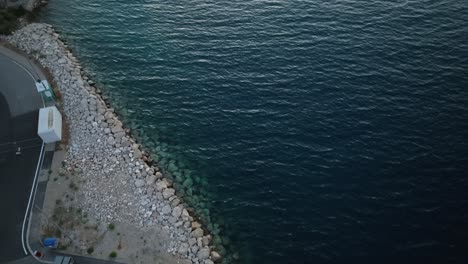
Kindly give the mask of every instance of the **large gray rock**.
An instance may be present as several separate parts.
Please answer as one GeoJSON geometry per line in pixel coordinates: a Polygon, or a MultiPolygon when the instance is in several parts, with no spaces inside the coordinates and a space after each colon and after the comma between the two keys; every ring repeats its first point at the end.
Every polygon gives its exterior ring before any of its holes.
{"type": "Polygon", "coordinates": [[[203,246],[208,246],[210,244],[211,240],[211,235],[207,235],[202,238],[202,242],[203,246]]]}
{"type": "Polygon", "coordinates": [[[129,140],[124,136],[123,138],[122,136],[121,143],[122,147],[129,147],[131,144],[129,140]]]}
{"type": "Polygon", "coordinates": [[[152,175],[150,175],[147,180],[147,184],[149,185],[153,185],[154,184],[156,180],[156,176],[152,175]]]}
{"type": "Polygon", "coordinates": [[[171,216],[168,218],[169,223],[174,224],[178,221],[177,220],[175,217],[171,216]]]}
{"type": "Polygon", "coordinates": [[[142,187],[143,185],[144,187],[145,182],[143,180],[139,179],[138,178],[135,182],[135,186],[138,188],[142,187]]]}
{"type": "Polygon", "coordinates": [[[184,218],[188,218],[189,216],[189,215],[188,211],[184,208],[182,212],[182,217],[184,218]]]}
{"type": "Polygon", "coordinates": [[[195,245],[191,247],[192,254],[193,252],[194,254],[198,252],[199,248],[199,247],[195,245]]]}
{"type": "Polygon", "coordinates": [[[201,224],[196,221],[193,221],[191,225],[192,229],[196,229],[201,227],[201,224]]]}
{"type": "Polygon", "coordinates": [[[115,136],[116,140],[120,142],[122,138],[123,137],[125,136],[125,132],[121,131],[121,132],[114,133],[114,138],[115,136]]]}
{"type": "Polygon", "coordinates": [[[156,190],[160,191],[167,188],[167,185],[165,181],[158,181],[156,184],[156,190]]]}
{"type": "Polygon", "coordinates": [[[112,112],[108,111],[104,114],[104,117],[107,119],[111,119],[115,116],[114,115],[112,112]]]}
{"type": "Polygon", "coordinates": [[[179,206],[178,206],[174,208],[172,212],[172,216],[176,218],[177,219],[181,216],[182,210],[183,209],[179,206]]]}
{"type": "Polygon", "coordinates": [[[161,213],[164,215],[170,214],[171,213],[171,209],[170,205],[166,205],[161,209],[161,213]]]}
{"type": "Polygon", "coordinates": [[[219,253],[215,251],[211,251],[211,259],[216,262],[220,262],[222,258],[220,254],[219,253]]]}
{"type": "Polygon", "coordinates": [[[190,246],[192,246],[196,244],[197,242],[196,238],[190,238],[188,241],[190,246]]]}
{"type": "Polygon", "coordinates": [[[171,207],[175,207],[180,204],[180,200],[177,198],[176,198],[172,200],[171,203],[171,207]]]}
{"type": "Polygon", "coordinates": [[[163,195],[164,199],[168,199],[169,198],[175,194],[175,190],[171,188],[167,188],[163,191],[163,195]]]}
{"type": "Polygon", "coordinates": [[[208,259],[210,255],[210,251],[209,248],[205,247],[201,249],[200,249],[198,253],[197,252],[197,257],[199,260],[203,260],[208,259]]]}
{"type": "Polygon", "coordinates": [[[195,238],[202,237],[203,235],[203,230],[200,228],[196,228],[195,230],[191,232],[191,236],[195,238]]]}
{"type": "Polygon", "coordinates": [[[142,157],[142,152],[138,149],[134,149],[134,154],[135,158],[139,158],[138,159],[142,157]]]}
{"type": "Polygon", "coordinates": [[[111,136],[110,135],[107,139],[107,143],[110,145],[113,145],[115,142],[114,138],[111,136]]]}
{"type": "Polygon", "coordinates": [[[120,126],[114,126],[116,127],[112,128],[112,133],[117,134],[115,133],[123,132],[124,131],[122,127],[120,126]]]}
{"type": "Polygon", "coordinates": [[[186,255],[188,251],[189,247],[190,246],[186,243],[181,243],[181,244],[178,250],[178,253],[182,255],[186,255]]]}
{"type": "Polygon", "coordinates": [[[162,173],[158,171],[158,173],[157,171],[155,175],[157,179],[161,179],[163,177],[162,173]]]}

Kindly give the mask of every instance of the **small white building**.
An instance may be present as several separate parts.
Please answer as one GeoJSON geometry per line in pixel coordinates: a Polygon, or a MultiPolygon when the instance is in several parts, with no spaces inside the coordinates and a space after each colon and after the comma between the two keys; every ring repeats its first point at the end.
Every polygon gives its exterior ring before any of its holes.
{"type": "Polygon", "coordinates": [[[41,108],[39,111],[38,134],[45,143],[51,143],[56,142],[61,140],[62,136],[62,118],[60,113],[56,107],[52,105],[52,107],[41,108]]]}

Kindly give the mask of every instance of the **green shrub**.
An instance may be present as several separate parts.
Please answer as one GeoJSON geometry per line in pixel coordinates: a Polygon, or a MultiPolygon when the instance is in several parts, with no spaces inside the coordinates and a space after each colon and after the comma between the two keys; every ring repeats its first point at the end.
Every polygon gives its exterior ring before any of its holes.
{"type": "Polygon", "coordinates": [[[116,258],[117,256],[117,252],[113,251],[109,254],[110,259],[111,258],[116,258]]]}
{"type": "Polygon", "coordinates": [[[109,231],[110,230],[114,230],[115,229],[115,225],[112,223],[111,222],[108,226],[109,231]]]}
{"type": "Polygon", "coordinates": [[[93,247],[89,247],[87,250],[88,255],[89,254],[92,254],[94,252],[94,248],[93,247]]]}
{"type": "Polygon", "coordinates": [[[69,185],[69,188],[76,191],[78,190],[78,186],[73,182],[72,181],[69,185]]]}

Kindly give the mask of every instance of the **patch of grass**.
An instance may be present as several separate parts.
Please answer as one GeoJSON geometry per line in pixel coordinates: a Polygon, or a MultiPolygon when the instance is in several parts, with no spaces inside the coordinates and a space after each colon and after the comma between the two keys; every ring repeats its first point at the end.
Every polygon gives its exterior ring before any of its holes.
{"type": "Polygon", "coordinates": [[[72,181],[69,185],[69,188],[76,191],[78,190],[78,186],[73,182],[72,181]]]}
{"type": "Polygon", "coordinates": [[[78,213],[76,208],[70,207],[65,208],[61,203],[60,205],[56,205],[52,217],[53,222],[57,224],[60,228],[64,230],[68,230],[76,228],[78,228],[84,224],[82,220],[82,214],[78,213]]]}
{"type": "Polygon", "coordinates": [[[59,229],[56,226],[49,224],[42,226],[42,235],[45,237],[60,237],[61,233],[59,229]],[[60,236],[57,236],[58,235],[60,236]]]}
{"type": "Polygon", "coordinates": [[[111,222],[108,226],[108,229],[112,231],[113,230],[115,229],[115,225],[112,223],[111,222]]]}
{"type": "Polygon", "coordinates": [[[61,245],[57,248],[60,250],[66,250],[67,249],[69,245],[67,244],[63,244],[65,245],[61,245]]]}
{"type": "Polygon", "coordinates": [[[88,255],[89,254],[92,254],[94,252],[94,248],[93,247],[89,247],[87,250],[88,255]]]}
{"type": "Polygon", "coordinates": [[[117,256],[117,252],[113,251],[109,254],[110,259],[111,258],[116,258],[117,256]]]}

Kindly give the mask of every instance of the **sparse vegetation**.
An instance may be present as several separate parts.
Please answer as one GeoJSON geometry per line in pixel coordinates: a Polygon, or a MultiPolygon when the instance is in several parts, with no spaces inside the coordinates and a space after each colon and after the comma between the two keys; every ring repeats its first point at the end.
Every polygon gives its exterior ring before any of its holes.
{"type": "Polygon", "coordinates": [[[117,252],[113,251],[109,254],[110,259],[111,258],[116,258],[117,256],[117,252]]]}
{"type": "Polygon", "coordinates": [[[87,250],[88,255],[89,254],[92,254],[94,252],[94,248],[93,247],[89,247],[87,250]]]}
{"type": "Polygon", "coordinates": [[[112,231],[113,230],[115,229],[115,225],[112,223],[111,222],[108,226],[108,229],[112,231]]]}
{"type": "Polygon", "coordinates": [[[120,250],[122,249],[122,239],[120,236],[119,243],[117,249],[120,250]]]}
{"type": "Polygon", "coordinates": [[[60,229],[56,229],[54,233],[55,236],[57,237],[61,237],[62,235],[62,231],[60,229]]]}
{"type": "Polygon", "coordinates": [[[69,244],[60,244],[58,247],[59,250],[66,250],[68,248],[69,244]]]}
{"type": "Polygon", "coordinates": [[[78,186],[73,182],[70,182],[69,187],[71,189],[77,191],[78,190],[78,186]]]}

